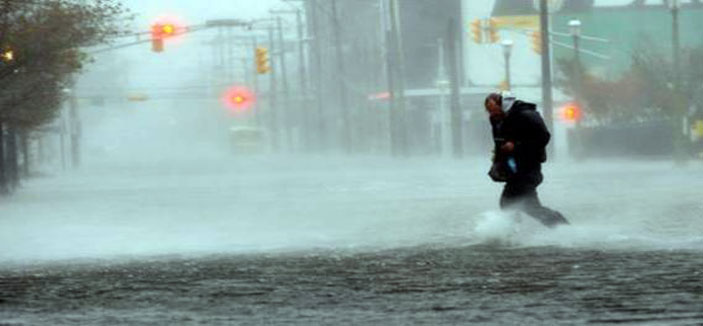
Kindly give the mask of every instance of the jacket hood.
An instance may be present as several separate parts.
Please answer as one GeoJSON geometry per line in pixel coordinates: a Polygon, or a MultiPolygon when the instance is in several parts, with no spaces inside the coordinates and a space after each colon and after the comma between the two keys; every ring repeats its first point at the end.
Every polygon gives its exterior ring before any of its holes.
{"type": "Polygon", "coordinates": [[[513,102],[509,105],[511,106],[506,107],[507,111],[505,111],[509,114],[514,112],[525,111],[536,111],[537,109],[536,105],[533,103],[525,102],[518,100],[514,100],[513,98],[513,102]]]}

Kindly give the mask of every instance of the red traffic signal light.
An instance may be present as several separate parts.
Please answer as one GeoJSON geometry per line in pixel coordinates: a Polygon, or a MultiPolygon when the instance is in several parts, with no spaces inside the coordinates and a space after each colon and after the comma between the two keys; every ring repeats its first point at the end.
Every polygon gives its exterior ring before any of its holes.
{"type": "Polygon", "coordinates": [[[177,24],[173,23],[157,23],[152,26],[151,31],[152,39],[163,39],[175,36],[176,35],[182,33],[182,29],[177,24]]]}
{"type": "Polygon", "coordinates": [[[166,39],[173,40],[171,39],[176,39],[187,31],[187,27],[177,18],[173,16],[164,16],[157,19],[151,26],[150,32],[152,44],[152,51],[157,52],[162,52],[164,49],[164,43],[166,39]]]}
{"type": "Polygon", "coordinates": [[[255,94],[245,87],[240,86],[236,86],[228,89],[224,94],[222,99],[225,106],[232,111],[236,112],[240,112],[248,110],[253,106],[256,101],[255,94]]]}
{"type": "Polygon", "coordinates": [[[582,111],[580,107],[575,103],[569,103],[561,108],[561,117],[564,122],[568,122],[572,123],[579,122],[582,118],[582,111]]]}

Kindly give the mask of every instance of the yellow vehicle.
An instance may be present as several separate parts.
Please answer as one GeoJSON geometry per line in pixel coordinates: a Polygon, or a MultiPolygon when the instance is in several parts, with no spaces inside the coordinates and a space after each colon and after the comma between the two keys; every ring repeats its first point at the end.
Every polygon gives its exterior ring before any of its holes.
{"type": "Polygon", "coordinates": [[[233,152],[238,153],[247,154],[260,153],[264,152],[266,146],[265,141],[265,132],[262,128],[247,126],[234,126],[229,129],[230,144],[233,152]]]}

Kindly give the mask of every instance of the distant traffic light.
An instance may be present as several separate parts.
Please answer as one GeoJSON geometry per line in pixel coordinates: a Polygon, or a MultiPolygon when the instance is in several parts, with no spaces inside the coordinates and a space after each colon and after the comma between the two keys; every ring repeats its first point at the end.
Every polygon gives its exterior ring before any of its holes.
{"type": "Polygon", "coordinates": [[[580,107],[575,103],[569,103],[561,108],[561,117],[564,122],[575,123],[579,122],[582,118],[582,112],[580,107]]]}
{"type": "Polygon", "coordinates": [[[255,50],[255,57],[257,73],[260,74],[266,74],[271,71],[270,64],[268,49],[263,47],[257,47],[255,50]]]}
{"type": "Polygon", "coordinates": [[[498,24],[497,20],[494,18],[490,18],[488,21],[488,39],[490,43],[498,43],[500,40],[500,36],[497,24],[498,24]]]}
{"type": "Polygon", "coordinates": [[[532,50],[536,53],[540,55],[542,54],[542,41],[541,31],[537,30],[538,31],[531,31],[529,35],[532,47],[532,50]]]}
{"type": "Polygon", "coordinates": [[[248,110],[255,104],[256,100],[254,93],[250,91],[247,87],[239,86],[229,88],[224,94],[222,98],[224,105],[232,111],[236,112],[240,112],[248,110]]]}
{"type": "Polygon", "coordinates": [[[481,19],[477,19],[472,22],[471,22],[470,26],[472,38],[473,39],[475,43],[483,43],[483,32],[482,21],[481,19]]]}
{"type": "Polygon", "coordinates": [[[157,23],[152,25],[151,30],[152,47],[152,51],[157,52],[162,52],[164,49],[164,39],[173,37],[182,32],[180,27],[174,23],[167,22],[163,23],[157,23]]]}

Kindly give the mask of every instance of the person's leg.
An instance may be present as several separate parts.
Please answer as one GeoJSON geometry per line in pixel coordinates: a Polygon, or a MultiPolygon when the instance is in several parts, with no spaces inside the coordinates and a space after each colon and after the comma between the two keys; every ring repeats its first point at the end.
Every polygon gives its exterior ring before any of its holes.
{"type": "Polygon", "coordinates": [[[500,208],[504,210],[506,209],[515,208],[516,205],[519,204],[521,198],[524,191],[519,183],[514,183],[508,182],[504,187],[500,200],[500,208]]]}
{"type": "Polygon", "coordinates": [[[525,193],[522,201],[521,202],[522,208],[524,212],[538,220],[547,227],[554,227],[561,224],[570,224],[561,213],[551,209],[542,205],[537,194],[536,187],[525,193]]]}

